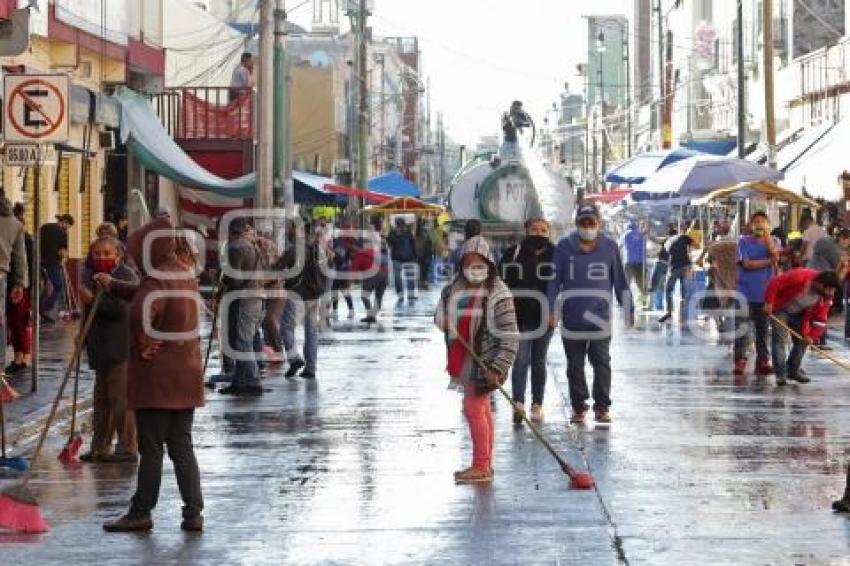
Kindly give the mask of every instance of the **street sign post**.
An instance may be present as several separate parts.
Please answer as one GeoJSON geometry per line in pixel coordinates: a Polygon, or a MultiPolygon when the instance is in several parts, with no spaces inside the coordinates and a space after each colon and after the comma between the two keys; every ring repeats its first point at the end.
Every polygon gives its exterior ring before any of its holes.
{"type": "Polygon", "coordinates": [[[7,144],[5,147],[5,162],[7,166],[16,166],[20,167],[42,165],[56,165],[57,161],[57,152],[54,145],[50,144],[7,144]]]}
{"type": "Polygon", "coordinates": [[[69,116],[68,107],[69,77],[65,75],[22,75],[12,74],[4,76],[4,109],[5,125],[4,138],[7,143],[59,143],[68,141],[69,131],[69,116]]]}
{"type": "MultiPolygon", "coordinates": [[[[68,142],[69,135],[69,115],[68,106],[70,83],[68,75],[34,75],[12,74],[4,76],[4,104],[3,113],[5,125],[3,134],[8,159],[9,154],[24,161],[34,160],[34,189],[31,199],[34,217],[33,252],[33,264],[30,268],[30,281],[36,290],[40,279],[40,221],[41,215],[40,182],[42,145],[68,142]],[[29,144],[33,151],[13,149],[15,144],[29,144]]],[[[33,328],[31,391],[37,391],[40,353],[40,298],[38,292],[32,292],[31,297],[33,328]]]]}

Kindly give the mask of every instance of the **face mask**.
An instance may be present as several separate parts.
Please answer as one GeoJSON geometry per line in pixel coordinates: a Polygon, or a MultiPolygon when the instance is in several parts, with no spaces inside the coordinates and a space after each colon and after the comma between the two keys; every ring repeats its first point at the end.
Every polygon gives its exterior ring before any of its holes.
{"type": "Polygon", "coordinates": [[[763,229],[758,228],[753,230],[752,235],[756,237],[756,238],[760,238],[764,236],[765,234],[765,230],[763,229]]]}
{"type": "Polygon", "coordinates": [[[92,268],[95,273],[111,273],[116,267],[118,262],[117,258],[95,258],[92,262],[92,268]]]}
{"type": "Polygon", "coordinates": [[[471,284],[478,285],[486,281],[489,275],[489,269],[485,266],[471,266],[473,267],[464,268],[463,273],[466,280],[471,284]]]}
{"type": "Polygon", "coordinates": [[[582,241],[592,241],[596,239],[598,235],[598,228],[578,228],[577,230],[579,237],[582,241]]]}
{"type": "Polygon", "coordinates": [[[548,238],[544,236],[535,235],[533,236],[527,236],[526,240],[530,245],[532,247],[536,249],[542,248],[546,246],[549,242],[548,238]]]}

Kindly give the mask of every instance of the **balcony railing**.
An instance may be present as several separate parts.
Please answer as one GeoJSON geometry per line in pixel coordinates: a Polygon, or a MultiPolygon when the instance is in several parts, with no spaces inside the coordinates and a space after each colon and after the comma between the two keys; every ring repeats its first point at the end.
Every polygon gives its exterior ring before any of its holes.
{"type": "Polygon", "coordinates": [[[162,124],[175,140],[254,140],[254,96],[251,88],[211,87],[181,87],[165,89],[163,93],[152,97],[152,105],[162,124]]]}

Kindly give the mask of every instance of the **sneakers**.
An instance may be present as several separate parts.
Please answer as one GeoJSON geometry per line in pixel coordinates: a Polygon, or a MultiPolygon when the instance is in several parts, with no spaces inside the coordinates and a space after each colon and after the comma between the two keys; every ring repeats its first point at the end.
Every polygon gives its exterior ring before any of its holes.
{"type": "Polygon", "coordinates": [[[521,404],[517,402],[514,402],[514,407],[512,420],[514,425],[519,425],[524,422],[523,417],[525,410],[524,404],[521,404]]]}
{"type": "Polygon", "coordinates": [[[201,532],[203,529],[203,515],[194,515],[192,516],[184,517],[181,523],[180,528],[185,531],[194,532],[201,532]]]}
{"type": "Polygon", "coordinates": [[[532,404],[531,411],[530,420],[537,422],[543,422],[543,410],[541,404],[536,403],[532,404]]]}
{"type": "Polygon", "coordinates": [[[304,379],[311,380],[312,380],[316,379],[316,375],[314,371],[305,369],[305,370],[301,372],[300,377],[304,379]]]}
{"type": "Polygon", "coordinates": [[[145,532],[153,529],[153,522],[149,514],[140,515],[129,513],[116,520],[108,522],[103,524],[103,529],[107,532],[113,533],[128,532],[145,532]]]}
{"type": "Polygon", "coordinates": [[[801,372],[797,371],[798,372],[790,372],[787,379],[792,380],[802,384],[810,383],[811,379],[801,372]]]}
{"type": "Polygon", "coordinates": [[[608,410],[604,409],[595,411],[595,422],[597,425],[606,426],[611,424],[612,419],[608,410]]]}
{"type": "Polygon", "coordinates": [[[362,321],[361,322],[368,324],[376,323],[377,321],[376,317],[371,315],[369,315],[360,320],[362,321]]]}
{"type": "Polygon", "coordinates": [[[263,387],[256,385],[249,386],[231,385],[218,391],[220,394],[229,395],[233,395],[239,397],[258,397],[264,394],[263,387]]]}
{"type": "Polygon", "coordinates": [[[102,455],[94,453],[90,451],[83,454],[79,457],[80,461],[86,463],[96,463],[104,461],[104,459],[102,455]]]}
{"type": "Polygon", "coordinates": [[[138,463],[138,455],[134,453],[126,452],[115,452],[115,453],[102,456],[100,459],[101,461],[111,463],[138,463]]]}
{"type": "Polygon", "coordinates": [[[747,362],[746,358],[739,358],[734,361],[734,375],[739,375],[739,376],[744,374],[746,370],[747,362]]]}
{"type": "Polygon", "coordinates": [[[575,410],[574,408],[572,415],[570,419],[570,424],[584,424],[586,416],[587,410],[575,410]]]}
{"type": "Polygon", "coordinates": [[[13,361],[13,362],[6,366],[5,371],[6,375],[10,376],[23,371],[27,369],[28,365],[24,363],[18,363],[13,361]]]}
{"type": "Polygon", "coordinates": [[[454,478],[456,483],[480,483],[491,482],[493,479],[493,474],[491,470],[479,470],[470,466],[470,468],[455,473],[454,478]]]}
{"type": "Polygon", "coordinates": [[[787,385],[787,381],[785,377],[783,376],[777,376],[776,379],[776,385],[779,386],[783,386],[787,385]]]}
{"type": "Polygon", "coordinates": [[[668,312],[661,316],[658,320],[659,323],[664,323],[671,319],[672,313],[668,312]]]}
{"type": "Polygon", "coordinates": [[[833,502],[832,507],[833,510],[840,513],[850,513],[850,497],[846,496],[843,499],[833,502]]]}
{"type": "Polygon", "coordinates": [[[299,370],[300,370],[305,366],[305,362],[300,359],[296,359],[290,363],[290,365],[286,372],[285,371],[284,377],[288,378],[292,378],[296,376],[299,370]]]}
{"type": "Polygon", "coordinates": [[[773,373],[773,368],[770,363],[765,361],[766,362],[757,362],[756,369],[756,375],[761,376],[765,376],[769,375],[773,373]]]}

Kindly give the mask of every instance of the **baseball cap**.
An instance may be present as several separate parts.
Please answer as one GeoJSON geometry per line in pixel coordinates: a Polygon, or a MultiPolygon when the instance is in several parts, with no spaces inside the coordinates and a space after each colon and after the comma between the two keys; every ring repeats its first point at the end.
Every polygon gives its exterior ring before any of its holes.
{"type": "Polygon", "coordinates": [[[576,221],[591,218],[598,220],[599,218],[599,213],[595,206],[588,204],[584,204],[579,206],[576,212],[576,221]]]}

